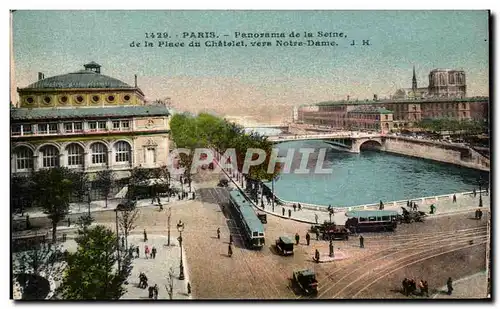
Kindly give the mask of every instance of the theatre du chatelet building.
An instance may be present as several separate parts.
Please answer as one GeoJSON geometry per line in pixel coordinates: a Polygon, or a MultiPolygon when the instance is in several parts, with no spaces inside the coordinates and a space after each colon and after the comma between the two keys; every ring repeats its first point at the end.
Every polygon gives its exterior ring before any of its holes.
{"type": "Polygon", "coordinates": [[[128,177],[132,168],[137,167],[152,168],[166,165],[169,151],[169,110],[164,106],[146,104],[144,93],[137,87],[137,76],[133,86],[114,78],[101,74],[101,66],[94,62],[84,64],[84,69],[71,73],[45,78],[40,72],[37,81],[23,88],[18,88],[19,100],[17,107],[11,108],[11,170],[12,174],[27,173],[44,168],[50,168],[59,166],[89,173],[91,177],[97,172],[108,168],[114,171],[116,178],[128,177]]]}

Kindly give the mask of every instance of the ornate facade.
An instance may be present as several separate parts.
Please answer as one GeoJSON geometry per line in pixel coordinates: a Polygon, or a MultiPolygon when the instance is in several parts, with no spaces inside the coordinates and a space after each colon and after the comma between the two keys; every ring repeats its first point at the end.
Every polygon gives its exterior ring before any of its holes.
{"type": "Polygon", "coordinates": [[[38,81],[24,88],[18,89],[20,100],[20,108],[11,109],[11,173],[26,173],[43,168],[62,166],[94,174],[103,169],[112,169],[118,178],[128,177],[132,168],[137,167],[153,168],[166,165],[169,151],[169,112],[165,106],[146,106],[143,92],[135,85],[131,86],[119,80],[101,74],[101,66],[92,62],[85,65],[85,70],[46,78],[40,72],[38,81]]]}

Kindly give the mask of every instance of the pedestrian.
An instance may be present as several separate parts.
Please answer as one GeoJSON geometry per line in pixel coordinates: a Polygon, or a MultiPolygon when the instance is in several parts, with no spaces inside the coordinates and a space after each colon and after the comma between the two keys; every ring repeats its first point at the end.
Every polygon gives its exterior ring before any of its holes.
{"type": "Polygon", "coordinates": [[[133,253],[134,249],[133,251],[133,246],[130,246],[128,250],[129,257],[130,255],[133,259],[133,253]]]}
{"type": "Polygon", "coordinates": [[[482,214],[483,214],[481,210],[479,209],[477,210],[478,214],[477,213],[478,217],[477,219],[480,220],[482,218],[482,214]]]}
{"type": "Polygon", "coordinates": [[[220,239],[220,228],[217,228],[217,238],[220,239]]]}
{"type": "Polygon", "coordinates": [[[315,252],[315,260],[318,264],[320,259],[320,254],[318,249],[316,249],[315,252]]]}
{"type": "Polygon", "coordinates": [[[300,237],[298,233],[295,234],[296,245],[300,244],[299,243],[300,237]]]}
{"type": "Polygon", "coordinates": [[[286,208],[282,207],[282,216],[285,216],[285,209],[286,208]]]}
{"type": "Polygon", "coordinates": [[[154,299],[157,300],[158,298],[158,286],[156,283],[153,289],[154,295],[154,299]]]}
{"type": "Polygon", "coordinates": [[[231,234],[229,236],[229,244],[232,244],[233,242],[233,238],[231,234]]]}
{"type": "Polygon", "coordinates": [[[154,287],[153,286],[149,286],[148,291],[148,297],[149,299],[153,299],[154,289],[154,287]]]}
{"type": "Polygon", "coordinates": [[[319,238],[319,231],[317,228],[315,232],[316,236],[316,239],[318,242],[319,238]]]}
{"type": "Polygon", "coordinates": [[[309,246],[310,244],[310,234],[308,233],[306,233],[306,237],[305,235],[307,245],[309,246]]]}
{"type": "Polygon", "coordinates": [[[293,207],[295,213],[297,206],[294,202],[293,207]]]}
{"type": "Polygon", "coordinates": [[[26,216],[26,229],[31,229],[31,224],[30,219],[28,213],[26,216]]]}
{"type": "Polygon", "coordinates": [[[318,216],[319,215],[315,214],[315,223],[318,224],[318,216]]]}
{"type": "Polygon", "coordinates": [[[232,251],[232,247],[231,242],[228,246],[228,256],[231,257],[232,257],[233,252],[232,251]]]}
{"type": "Polygon", "coordinates": [[[379,205],[379,210],[383,210],[384,209],[384,205],[381,199],[379,205]]]}
{"type": "Polygon", "coordinates": [[[121,244],[122,248],[125,247],[125,241],[124,243],[125,239],[122,235],[121,240],[121,244]]]}
{"type": "Polygon", "coordinates": [[[192,198],[194,201],[195,197],[195,193],[193,190],[192,194],[192,198]]]}
{"type": "Polygon", "coordinates": [[[447,291],[448,289],[447,294],[450,295],[451,295],[453,290],[452,281],[451,277],[449,277],[447,281],[447,291]]]}
{"type": "Polygon", "coordinates": [[[151,201],[151,205],[153,205],[156,198],[153,194],[153,196],[151,201]]]}
{"type": "Polygon", "coordinates": [[[145,228],[143,233],[144,235],[144,242],[147,242],[148,241],[146,229],[145,228]]]}
{"type": "Polygon", "coordinates": [[[148,259],[150,251],[148,245],[146,245],[145,248],[145,258],[148,259]]]}
{"type": "Polygon", "coordinates": [[[435,208],[434,204],[431,204],[430,209],[430,214],[434,214],[435,210],[435,208]]]}
{"type": "Polygon", "coordinates": [[[456,196],[454,193],[453,198],[453,203],[456,203],[456,196]]]}
{"type": "Polygon", "coordinates": [[[289,219],[291,216],[291,208],[290,210],[289,208],[288,213],[289,219]]]}
{"type": "Polygon", "coordinates": [[[300,203],[298,203],[298,210],[301,211],[302,209],[302,207],[300,203]]]}
{"type": "Polygon", "coordinates": [[[424,281],[424,292],[427,298],[428,296],[429,298],[428,282],[426,281],[424,281]]]}
{"type": "Polygon", "coordinates": [[[364,239],[362,235],[360,235],[359,240],[360,244],[360,248],[364,248],[364,239]]]}
{"type": "MultiPolygon", "coordinates": [[[[410,206],[410,202],[411,201],[407,200],[407,205],[408,209],[410,206]]],[[[405,277],[405,279],[406,279],[406,278],[405,277]]]]}
{"type": "Polygon", "coordinates": [[[402,282],[403,292],[405,296],[408,296],[409,294],[409,282],[408,278],[404,278],[404,280],[402,282]]]}
{"type": "Polygon", "coordinates": [[[136,248],[136,254],[137,256],[135,257],[139,258],[140,254],[140,250],[138,245],[136,248]]]}
{"type": "Polygon", "coordinates": [[[163,211],[163,206],[161,202],[162,201],[158,201],[159,207],[159,211],[163,211]]]}
{"type": "Polygon", "coordinates": [[[476,197],[476,193],[477,195],[476,190],[474,187],[473,192],[473,196],[476,197]]]}
{"type": "Polygon", "coordinates": [[[423,280],[420,280],[419,283],[418,288],[419,286],[420,291],[420,295],[423,296],[424,296],[425,290],[425,288],[423,280]]]}
{"type": "Polygon", "coordinates": [[[157,251],[157,249],[155,247],[154,245],[151,251],[152,258],[155,259],[157,251]]]}

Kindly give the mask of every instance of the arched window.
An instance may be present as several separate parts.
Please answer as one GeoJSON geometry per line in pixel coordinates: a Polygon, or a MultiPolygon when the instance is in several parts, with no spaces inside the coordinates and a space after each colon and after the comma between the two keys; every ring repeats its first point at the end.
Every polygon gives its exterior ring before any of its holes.
{"type": "Polygon", "coordinates": [[[55,167],[59,166],[59,152],[58,150],[55,146],[49,145],[42,147],[40,151],[42,156],[42,167],[47,168],[55,167]]]}
{"type": "Polygon", "coordinates": [[[120,163],[130,162],[130,146],[128,143],[123,141],[118,141],[120,142],[115,143],[115,162],[120,163]]]}
{"type": "Polygon", "coordinates": [[[91,145],[92,159],[92,164],[105,164],[107,161],[107,148],[104,144],[100,143],[95,143],[91,145]]]}
{"type": "Polygon", "coordinates": [[[68,166],[73,167],[83,166],[84,158],[84,151],[82,147],[80,145],[76,144],[71,144],[67,146],[68,160],[68,166]]]}
{"type": "Polygon", "coordinates": [[[29,170],[33,168],[33,154],[32,150],[27,147],[17,147],[15,153],[15,158],[16,170],[18,171],[29,170]]]}

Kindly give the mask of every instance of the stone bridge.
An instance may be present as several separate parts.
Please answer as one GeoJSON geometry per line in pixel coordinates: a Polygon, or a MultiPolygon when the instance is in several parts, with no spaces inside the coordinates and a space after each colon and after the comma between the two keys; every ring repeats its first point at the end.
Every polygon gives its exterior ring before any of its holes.
{"type": "Polygon", "coordinates": [[[333,132],[324,134],[295,135],[275,136],[269,136],[267,140],[277,143],[296,141],[315,140],[320,140],[335,146],[340,149],[353,153],[360,153],[362,146],[383,151],[438,161],[486,171],[490,171],[490,160],[486,157],[468,146],[463,144],[452,144],[438,141],[426,140],[388,135],[377,133],[349,132],[333,132]]]}
{"type": "Polygon", "coordinates": [[[357,132],[335,132],[331,133],[315,134],[296,135],[268,136],[268,140],[275,143],[279,143],[295,141],[316,140],[320,140],[349,152],[355,153],[359,153],[362,145],[369,142],[370,146],[378,149],[382,148],[383,144],[382,137],[383,135],[375,133],[376,134],[357,132]]]}

